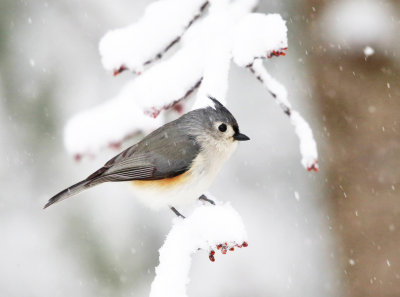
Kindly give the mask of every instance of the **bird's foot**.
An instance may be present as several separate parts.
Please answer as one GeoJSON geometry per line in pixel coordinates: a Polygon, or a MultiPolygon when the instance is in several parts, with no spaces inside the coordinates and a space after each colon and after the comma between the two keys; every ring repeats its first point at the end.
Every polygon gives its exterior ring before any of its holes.
{"type": "Polygon", "coordinates": [[[203,194],[204,195],[202,195],[198,198],[199,200],[207,202],[213,205],[215,205],[215,202],[213,200],[209,199],[203,194]]]}
{"type": "Polygon", "coordinates": [[[185,219],[185,215],[184,217],[175,207],[170,207],[170,208],[175,214],[176,215],[181,218],[184,219],[185,219]]]}

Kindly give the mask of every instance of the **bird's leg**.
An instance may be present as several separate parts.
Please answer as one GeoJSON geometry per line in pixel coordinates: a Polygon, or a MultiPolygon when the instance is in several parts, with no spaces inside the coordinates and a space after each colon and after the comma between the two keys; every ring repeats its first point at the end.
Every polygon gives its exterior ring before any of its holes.
{"type": "Polygon", "coordinates": [[[204,201],[205,201],[213,205],[215,205],[215,202],[213,200],[209,199],[203,194],[204,195],[202,195],[197,199],[204,201]]]}
{"type": "Polygon", "coordinates": [[[185,215],[184,217],[176,208],[171,206],[170,208],[175,214],[176,215],[181,218],[184,219],[185,219],[185,215]]]}

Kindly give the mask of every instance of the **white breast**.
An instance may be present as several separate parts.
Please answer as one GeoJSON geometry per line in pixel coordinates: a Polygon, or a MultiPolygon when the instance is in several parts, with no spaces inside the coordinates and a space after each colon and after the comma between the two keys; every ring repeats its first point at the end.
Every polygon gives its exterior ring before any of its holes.
{"type": "Polygon", "coordinates": [[[184,173],[184,177],[175,180],[174,182],[168,183],[162,180],[158,182],[154,181],[149,182],[145,181],[138,183],[132,183],[135,196],[136,196],[147,206],[153,209],[158,209],[171,206],[178,207],[192,203],[208,190],[223,164],[231,155],[238,145],[236,141],[230,141],[223,146],[207,145],[208,149],[203,149],[194,160],[190,170],[184,173]]]}

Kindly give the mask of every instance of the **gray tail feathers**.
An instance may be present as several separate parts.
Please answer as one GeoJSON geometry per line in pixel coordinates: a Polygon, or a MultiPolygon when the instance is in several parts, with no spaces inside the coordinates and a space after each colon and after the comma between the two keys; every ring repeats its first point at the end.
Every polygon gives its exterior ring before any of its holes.
{"type": "Polygon", "coordinates": [[[59,202],[70,197],[79,193],[87,189],[104,182],[104,180],[100,178],[96,178],[92,179],[86,179],[71,186],[57,194],[50,199],[49,200],[43,208],[44,209],[55,203],[59,202]]]}

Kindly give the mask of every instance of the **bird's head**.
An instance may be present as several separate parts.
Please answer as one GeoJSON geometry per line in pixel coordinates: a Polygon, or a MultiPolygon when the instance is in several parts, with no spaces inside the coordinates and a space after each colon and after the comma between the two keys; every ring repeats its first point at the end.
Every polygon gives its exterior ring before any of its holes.
{"type": "Polygon", "coordinates": [[[201,142],[203,146],[210,144],[221,148],[228,147],[234,144],[236,145],[237,141],[245,141],[251,139],[240,132],[238,123],[234,117],[227,108],[214,98],[209,96],[210,105],[193,111],[188,114],[189,120],[193,122],[196,128],[194,132],[197,140],[201,142]]]}

